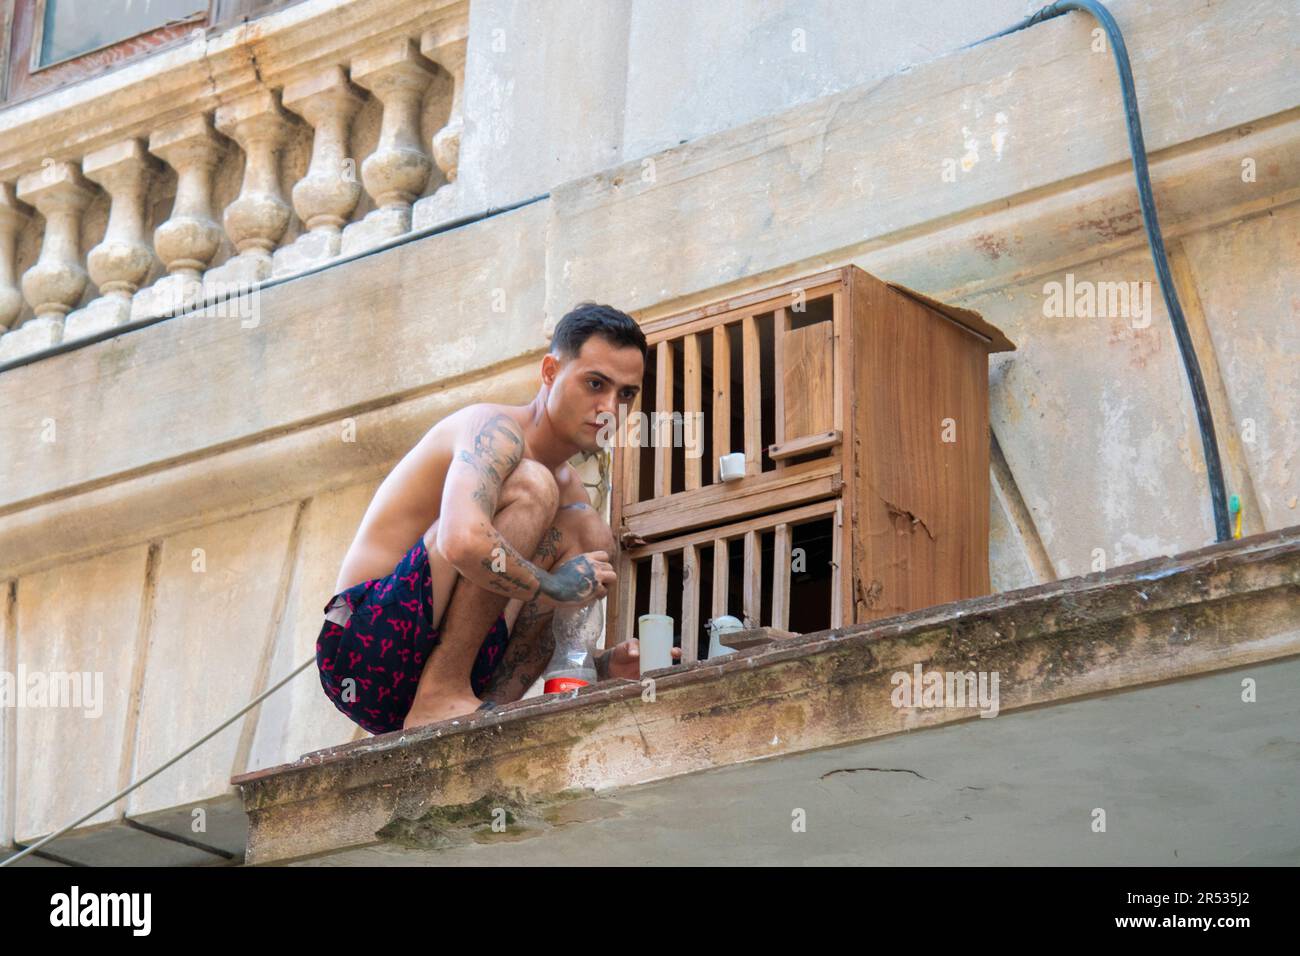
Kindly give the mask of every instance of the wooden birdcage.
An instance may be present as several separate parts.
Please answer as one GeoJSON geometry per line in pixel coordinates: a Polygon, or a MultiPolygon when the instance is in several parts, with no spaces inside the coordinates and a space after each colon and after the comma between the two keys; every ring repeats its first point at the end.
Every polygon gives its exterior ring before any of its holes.
{"type": "Polygon", "coordinates": [[[1015,348],[1002,333],[970,310],[955,308],[848,266],[644,323],[651,354],[644,386],[614,447],[612,524],[621,542],[617,586],[607,603],[607,632],[612,643],[636,636],[636,620],[643,613],[668,613],[680,626],[683,663],[705,654],[705,624],[713,617],[732,613],[751,627],[767,626],[801,633],[866,621],[988,592],[989,448],[987,393],[989,353],[1015,348]],[[719,456],[744,451],[743,478],[721,481],[719,456]]]}

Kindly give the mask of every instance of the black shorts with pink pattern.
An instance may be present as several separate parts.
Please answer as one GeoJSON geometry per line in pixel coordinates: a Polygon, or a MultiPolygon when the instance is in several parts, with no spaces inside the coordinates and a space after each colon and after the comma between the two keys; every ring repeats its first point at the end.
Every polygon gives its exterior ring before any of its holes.
{"type": "MultiPolygon", "coordinates": [[[[339,710],[370,733],[379,734],[400,730],[413,702],[424,664],[440,640],[439,629],[434,627],[428,554],[422,538],[408,551],[391,574],[360,583],[337,594],[325,605],[326,618],[316,644],[316,657],[323,690],[339,710]]],[[[509,640],[508,626],[503,613],[484,639],[471,671],[471,688],[481,697],[501,660],[509,640]]]]}

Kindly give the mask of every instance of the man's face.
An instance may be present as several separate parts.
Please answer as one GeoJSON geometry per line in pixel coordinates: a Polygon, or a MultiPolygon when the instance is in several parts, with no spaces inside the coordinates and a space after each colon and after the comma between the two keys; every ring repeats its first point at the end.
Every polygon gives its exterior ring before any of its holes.
{"type": "Polygon", "coordinates": [[[598,437],[613,435],[620,405],[630,407],[642,385],[644,361],[639,348],[616,346],[601,335],[593,335],[586,340],[577,356],[567,360],[559,357],[547,404],[550,421],[559,435],[584,451],[595,451],[602,447],[598,437]]]}

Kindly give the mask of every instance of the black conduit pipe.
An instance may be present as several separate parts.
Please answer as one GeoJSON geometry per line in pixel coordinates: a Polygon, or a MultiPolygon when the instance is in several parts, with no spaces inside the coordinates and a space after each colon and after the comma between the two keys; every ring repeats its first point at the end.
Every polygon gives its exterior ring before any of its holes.
{"type": "Polygon", "coordinates": [[[1155,268],[1193,399],[1206,465],[1217,540],[1222,542],[1232,539],[1224,481],[1213,419],[1199,362],[1173,282],[1158,222],[1149,174],[1130,62],[1120,29],[1107,8],[1096,0],[1063,0],[1042,8],[1018,24],[964,47],[969,48],[1049,20],[1073,10],[1089,13],[1097,19],[1105,31],[1114,54],[1122,91],[1130,146],[1143,220],[1155,268]]]}

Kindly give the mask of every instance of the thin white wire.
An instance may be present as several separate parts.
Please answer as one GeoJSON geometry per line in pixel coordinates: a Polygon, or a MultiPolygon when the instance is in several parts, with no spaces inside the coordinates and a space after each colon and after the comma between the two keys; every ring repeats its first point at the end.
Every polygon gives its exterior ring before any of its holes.
{"type": "Polygon", "coordinates": [[[1,861],[0,866],[6,866],[52,841],[113,804],[169,767],[230,725],[316,661],[314,655],[277,683],[258,696],[220,725],[167,761],[146,776],[136,781],[89,812],[17,853],[1,861]]]}

